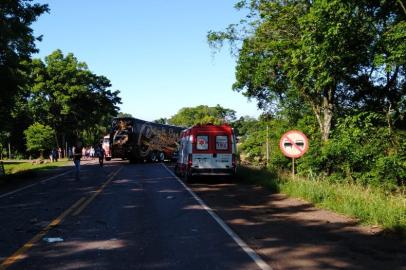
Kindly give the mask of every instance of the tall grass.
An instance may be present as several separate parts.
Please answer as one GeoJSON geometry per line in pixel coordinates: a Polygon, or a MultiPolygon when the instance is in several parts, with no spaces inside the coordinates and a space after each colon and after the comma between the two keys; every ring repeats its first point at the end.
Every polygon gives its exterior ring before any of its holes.
{"type": "Polygon", "coordinates": [[[12,182],[15,182],[20,180],[29,179],[38,175],[39,173],[60,167],[69,164],[69,162],[65,160],[61,160],[61,161],[50,163],[37,164],[33,164],[30,162],[21,162],[17,161],[13,162],[5,162],[4,167],[6,175],[0,177],[0,186],[8,184],[12,182]]]}
{"type": "Polygon", "coordinates": [[[389,194],[377,188],[367,188],[354,184],[344,184],[332,183],[326,180],[316,179],[311,180],[297,177],[294,180],[286,175],[276,173],[266,169],[253,168],[249,167],[241,167],[239,174],[242,181],[259,184],[270,188],[272,191],[281,192],[290,196],[304,199],[314,204],[319,207],[331,210],[357,219],[360,223],[381,226],[384,230],[398,233],[406,238],[406,198],[401,194],[389,194]]]}
{"type": "Polygon", "coordinates": [[[30,171],[38,171],[50,169],[55,168],[66,165],[68,163],[65,159],[61,161],[49,163],[35,164],[30,163],[32,162],[5,162],[4,165],[5,171],[7,175],[26,173],[30,171]]]}

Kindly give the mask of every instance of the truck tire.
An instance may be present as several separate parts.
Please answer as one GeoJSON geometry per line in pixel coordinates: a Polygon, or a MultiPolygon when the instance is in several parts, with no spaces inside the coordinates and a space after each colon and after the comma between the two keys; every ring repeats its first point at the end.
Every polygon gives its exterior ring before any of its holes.
{"type": "Polygon", "coordinates": [[[157,160],[157,154],[155,151],[151,153],[150,157],[150,161],[152,162],[156,162],[157,160]]]}

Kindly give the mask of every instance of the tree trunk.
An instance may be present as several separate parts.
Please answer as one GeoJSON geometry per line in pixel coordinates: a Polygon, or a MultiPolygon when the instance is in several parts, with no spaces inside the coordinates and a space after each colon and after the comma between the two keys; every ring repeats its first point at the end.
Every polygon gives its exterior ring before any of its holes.
{"type": "Polygon", "coordinates": [[[333,88],[324,91],[323,94],[323,101],[322,110],[323,118],[321,130],[322,134],[322,141],[324,142],[328,141],[331,129],[333,114],[334,105],[333,101],[334,93],[333,88]]]}
{"type": "Polygon", "coordinates": [[[334,104],[333,101],[334,93],[333,89],[329,89],[324,91],[323,92],[322,104],[316,104],[310,97],[308,100],[311,104],[314,113],[318,122],[321,135],[323,143],[324,142],[326,142],[329,138],[332,123],[333,115],[334,104]]]}

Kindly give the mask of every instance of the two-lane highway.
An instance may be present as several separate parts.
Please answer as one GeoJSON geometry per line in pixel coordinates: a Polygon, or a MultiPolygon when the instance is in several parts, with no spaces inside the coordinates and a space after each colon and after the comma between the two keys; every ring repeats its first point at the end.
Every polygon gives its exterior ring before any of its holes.
{"type": "Polygon", "coordinates": [[[192,269],[271,269],[206,206],[174,176],[172,172],[163,164],[131,164],[115,161],[102,168],[95,164],[83,166],[81,182],[75,181],[72,172],[13,194],[0,196],[1,223],[0,232],[0,269],[192,269]],[[58,242],[48,242],[54,239],[58,242]]]}

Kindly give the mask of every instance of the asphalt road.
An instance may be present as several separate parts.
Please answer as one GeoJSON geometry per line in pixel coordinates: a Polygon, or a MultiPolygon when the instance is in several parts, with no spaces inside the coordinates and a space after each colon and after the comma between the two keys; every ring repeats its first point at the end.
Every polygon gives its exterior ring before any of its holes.
{"type": "Polygon", "coordinates": [[[236,236],[200,201],[162,164],[128,164],[128,162],[112,161],[101,168],[95,163],[82,166],[81,181],[76,181],[72,171],[12,193],[0,194],[0,270],[9,269],[62,269],[216,269],[271,269],[236,236]]]}

